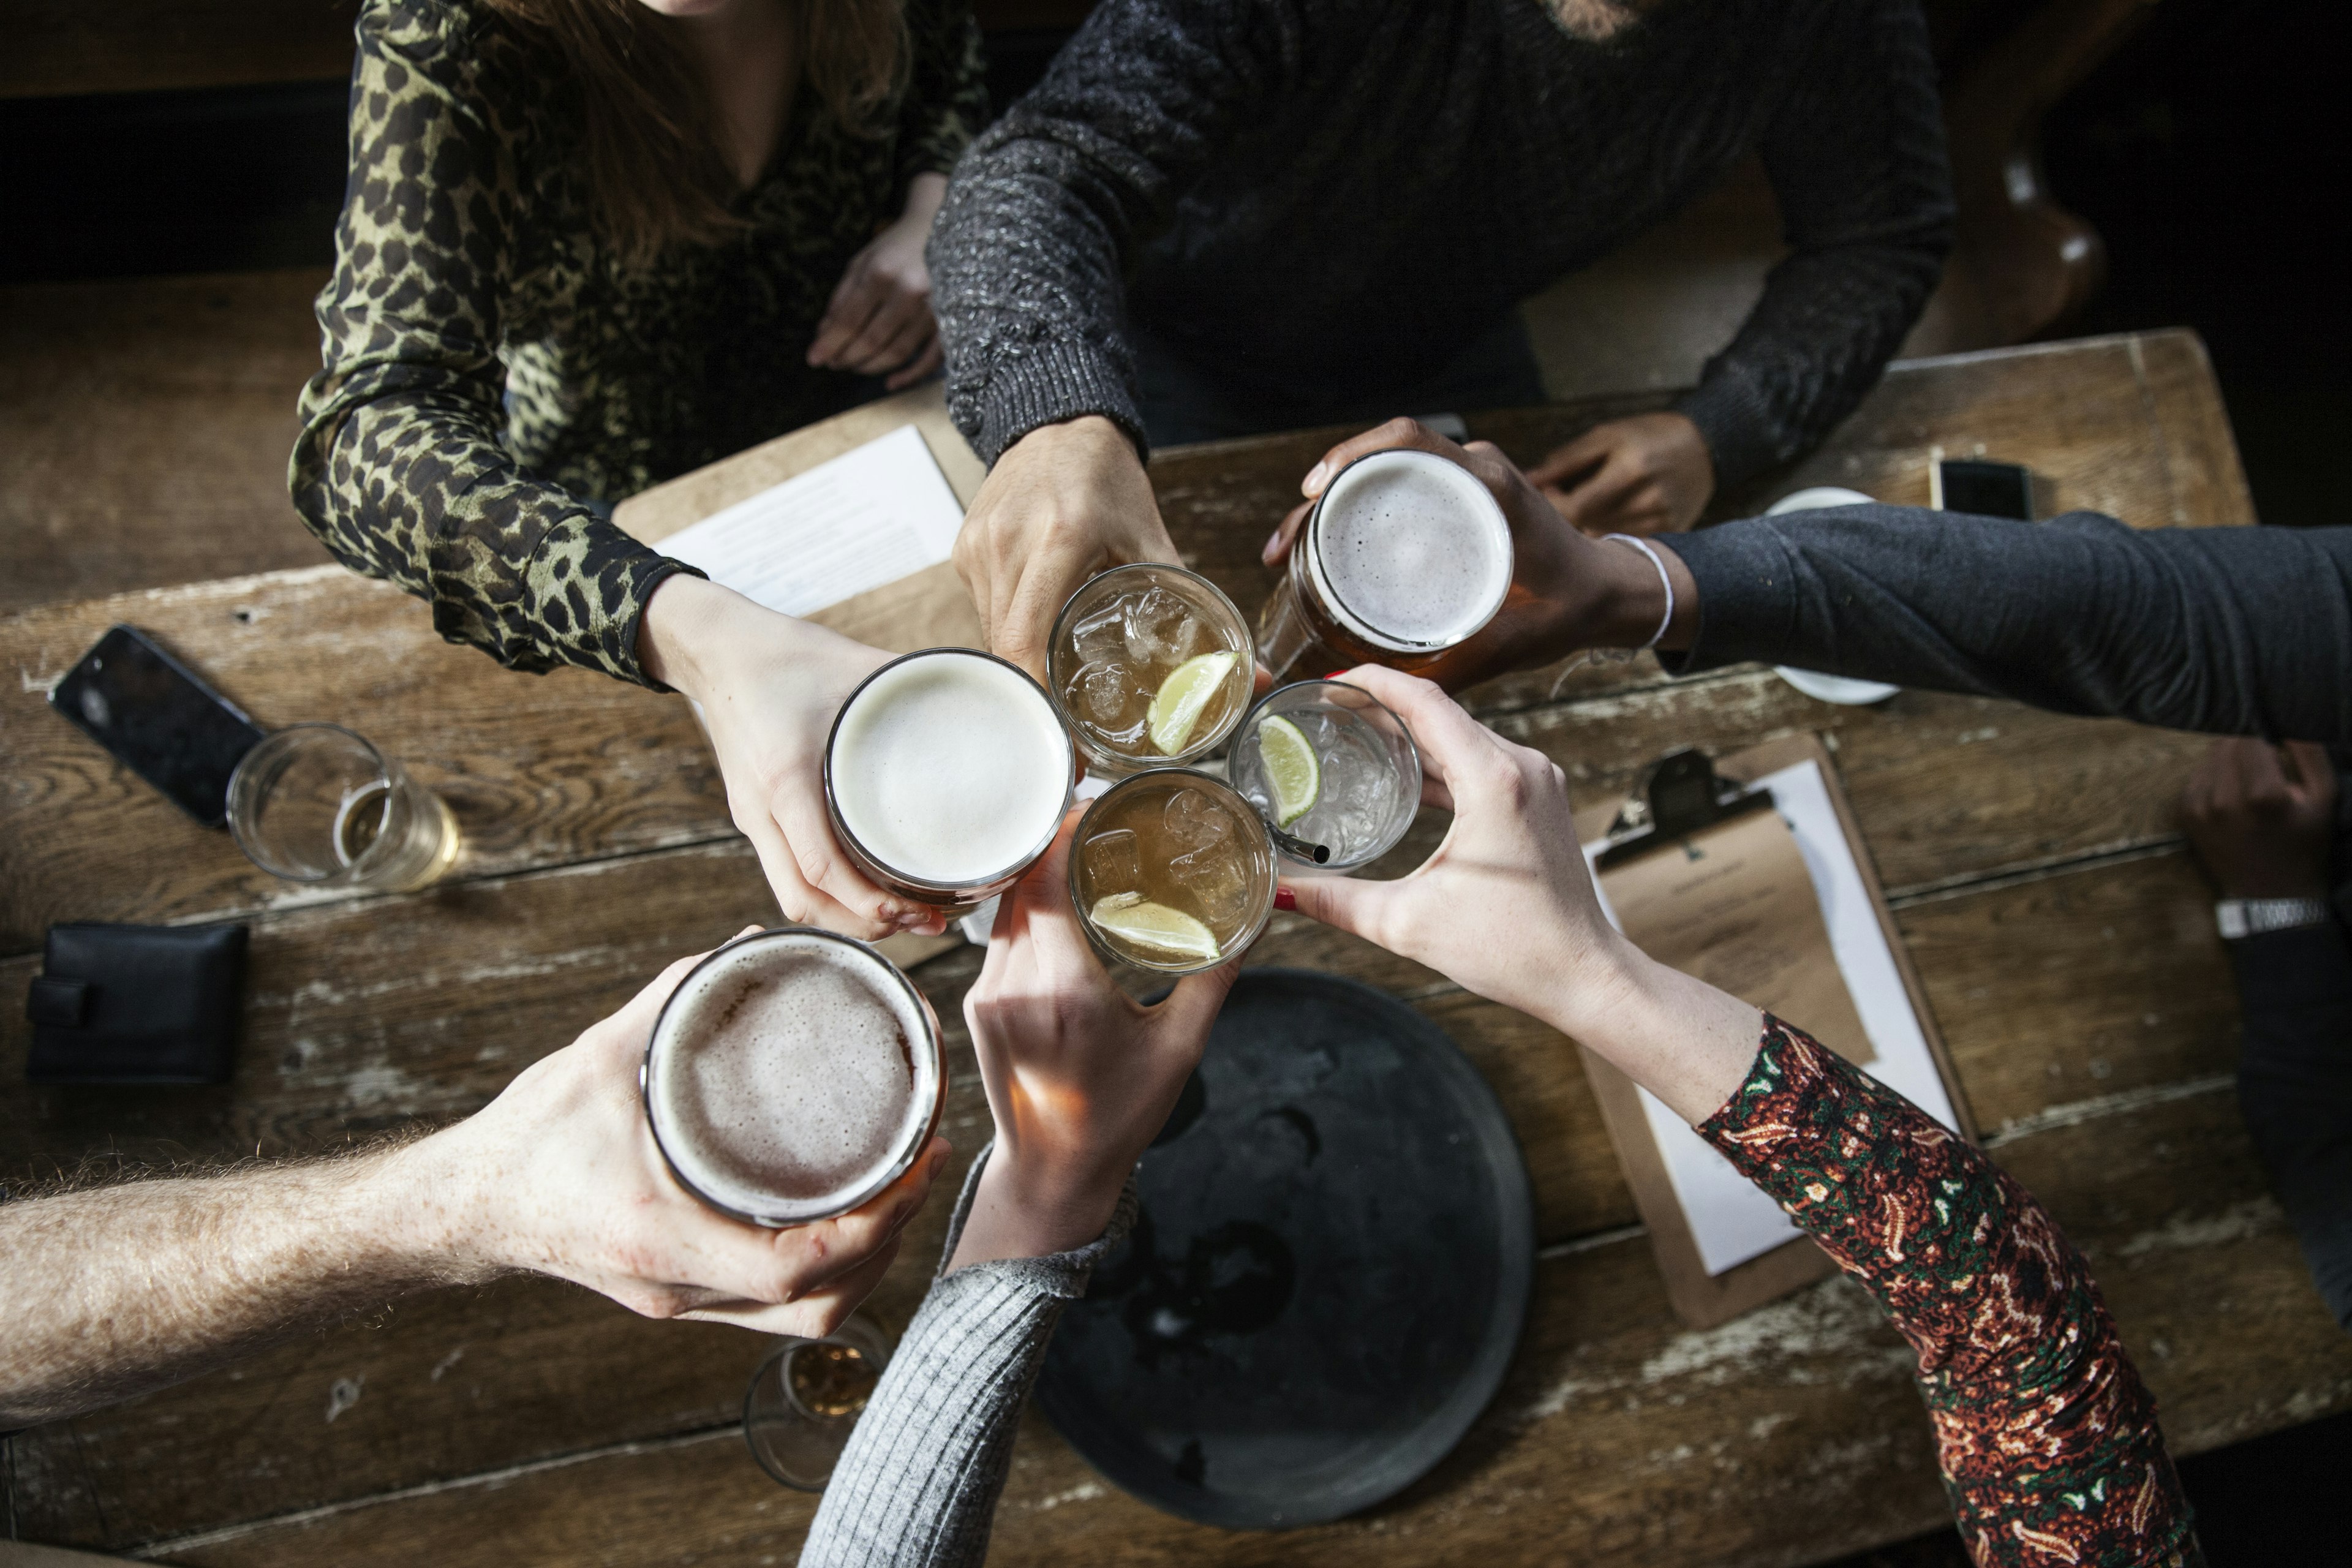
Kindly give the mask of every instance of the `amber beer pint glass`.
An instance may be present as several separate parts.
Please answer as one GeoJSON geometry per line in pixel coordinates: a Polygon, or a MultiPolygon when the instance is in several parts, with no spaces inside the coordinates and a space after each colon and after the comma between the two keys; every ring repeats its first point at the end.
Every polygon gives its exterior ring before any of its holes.
{"type": "Polygon", "coordinates": [[[802,1225],[856,1210],[904,1174],[928,1144],[942,1112],[946,1074],[937,1019],[927,1001],[895,966],[866,944],[814,928],[786,926],[731,942],[707,957],[677,985],[656,1019],[641,1071],[642,1097],[656,1146],[681,1185],[719,1212],[771,1228],[802,1225]]]}
{"type": "Polygon", "coordinates": [[[1376,663],[1443,681],[1448,654],[1484,628],[1504,604],[1511,584],[1514,557],[1508,525],[1499,505],[1475,474],[1440,456],[1413,449],[1391,449],[1360,458],[1333,479],[1302,525],[1290,554],[1287,574],[1259,614],[1256,641],[1260,658],[1280,682],[1307,648],[1320,643],[1345,663],[1376,663]]]}
{"type": "Polygon", "coordinates": [[[835,720],[824,763],[824,788],[831,825],[845,854],[876,883],[895,894],[951,912],[971,909],[1008,889],[1050,845],[1071,799],[1077,770],[1073,744],[1044,688],[1018,667],[973,648],[935,648],[904,655],[876,670],[850,695],[835,720]]]}

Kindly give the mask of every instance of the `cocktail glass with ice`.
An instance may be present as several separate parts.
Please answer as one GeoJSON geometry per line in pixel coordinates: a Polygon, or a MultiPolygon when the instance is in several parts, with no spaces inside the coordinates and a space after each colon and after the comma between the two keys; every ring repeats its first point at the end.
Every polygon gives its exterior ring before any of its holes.
{"type": "Polygon", "coordinates": [[[1230,735],[1248,704],[1255,671],[1254,648],[1247,624],[1228,597],[1206,579],[1178,566],[1140,563],[1100,573],[1074,593],[1058,617],[1050,643],[1048,689],[1090,763],[1108,774],[1190,762],[1208,754],[1230,735]]]}
{"type": "Polygon", "coordinates": [[[1416,745],[1403,720],[1369,693],[1344,681],[1309,680],[1277,688],[1251,709],[1236,733],[1228,769],[1234,788],[1271,824],[1296,843],[1328,846],[1329,859],[1318,865],[1277,841],[1283,859],[1299,871],[1347,872],[1370,863],[1397,845],[1411,826],[1421,805],[1422,773],[1416,745]]]}
{"type": "Polygon", "coordinates": [[[1070,861],[1071,893],[1089,939],[1104,955],[1162,973],[1183,974],[1211,968],[1238,955],[1263,930],[1270,915],[1276,879],[1274,853],[1262,820],[1247,802],[1219,780],[1193,769],[1150,769],[1124,779],[1097,800],[1080,821],[1070,861]]]}

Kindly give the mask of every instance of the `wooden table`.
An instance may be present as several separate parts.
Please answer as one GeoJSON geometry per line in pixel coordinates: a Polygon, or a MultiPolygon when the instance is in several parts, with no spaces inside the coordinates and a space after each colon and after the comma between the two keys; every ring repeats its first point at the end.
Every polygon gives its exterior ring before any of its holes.
{"type": "MultiPolygon", "coordinates": [[[[533,680],[433,638],[423,608],[385,587],[324,567],[40,610],[0,624],[9,682],[0,700],[0,996],[20,995],[50,920],[250,920],[255,932],[246,1033],[236,1082],[204,1089],[26,1089],[20,1009],[0,1009],[0,1177],[103,1163],[294,1154],[476,1109],[522,1067],[614,1006],[664,963],[772,912],[685,706],[577,671],[533,680]],[[416,897],[300,900],[250,869],[224,837],[194,829],[42,707],[47,686],[114,619],[155,628],[268,724],[330,716],[355,725],[447,794],[469,835],[461,879],[416,897]]],[[[1471,695],[1495,727],[1558,758],[1584,805],[1609,796],[1670,743],[1727,749],[1810,730],[1829,741],[1987,1142],[2085,1249],[2183,1454],[2352,1406],[2352,1346],[2327,1318],[2254,1163],[2231,1095],[2236,1008],[2202,882],[2174,831],[2172,799],[2204,742],[2193,737],[1916,692],[1867,710],[1821,706],[1754,668],[1670,683],[1650,662],[1503,679],[1471,695]]],[[[1251,962],[1328,966],[1381,984],[1443,1025],[1496,1085],[1528,1155],[1543,1250],[1523,1350],[1496,1405],[1434,1474],[1370,1516],[1285,1536],[1224,1535],[1167,1519],[1103,1483],[1033,1417],[997,1521],[997,1560],[1013,1563],[1811,1562],[1932,1528],[1946,1517],[1906,1350],[1856,1286],[1834,1279],[1711,1332],[1675,1323],[1570,1040],[1349,938],[1279,915],[1251,962]]],[[[577,1288],[536,1279],[418,1298],[165,1393],[15,1439],[13,1489],[22,1534],[195,1564],[772,1563],[791,1561],[813,1504],[755,1469],[733,1422],[762,1341],[726,1327],[647,1323],[577,1288]]],[[[1845,483],[1894,501],[1924,502],[1928,445],[2029,462],[2058,500],[2153,526],[2252,521],[2228,426],[2199,343],[2163,332],[1900,365],[1820,454],[1718,506],[1735,515],[1796,484],[1845,483]]],[[[1160,499],[1185,556],[1249,605],[1267,587],[1255,550],[1327,437],[1311,433],[1170,452],[1152,465],[1160,499]]],[[[915,972],[949,1026],[955,1071],[947,1129],[966,1159],[988,1127],[957,1004],[979,956],[961,948],[915,972]]],[[[1645,397],[1494,414],[1472,426],[1521,459],[1645,397]]],[[[896,1326],[919,1299],[946,1215],[938,1201],[872,1306],[896,1326]]]]}

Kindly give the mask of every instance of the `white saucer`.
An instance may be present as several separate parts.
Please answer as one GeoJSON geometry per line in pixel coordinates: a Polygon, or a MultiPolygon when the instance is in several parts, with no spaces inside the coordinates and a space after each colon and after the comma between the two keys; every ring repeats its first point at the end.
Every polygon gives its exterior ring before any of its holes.
{"type": "MultiPolygon", "coordinates": [[[[1838,705],[1864,706],[1882,701],[1896,694],[1900,688],[1890,684],[1781,666],[1775,672],[1798,690],[1819,700],[1838,705]]],[[[1801,511],[1871,503],[1874,498],[1844,487],[1825,486],[1804,489],[1780,499],[1767,510],[1768,516],[1801,511]]]]}

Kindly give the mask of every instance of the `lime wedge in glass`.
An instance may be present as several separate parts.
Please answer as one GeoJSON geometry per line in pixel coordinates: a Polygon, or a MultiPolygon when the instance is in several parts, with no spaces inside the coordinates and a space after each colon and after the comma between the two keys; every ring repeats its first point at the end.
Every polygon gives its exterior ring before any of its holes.
{"type": "Polygon", "coordinates": [[[1261,768],[1270,788],[1276,826],[1286,829],[1314,807],[1320,795],[1320,765],[1312,743],[1296,723],[1281,716],[1271,716],[1259,726],[1257,735],[1261,768]]]}
{"type": "Polygon", "coordinates": [[[1144,900],[1130,893],[1113,895],[1096,903],[1090,917],[1097,927],[1107,933],[1146,948],[1188,958],[1214,959],[1220,951],[1215,936],[1204,923],[1188,913],[1151,901],[1144,900]]]}
{"type": "Polygon", "coordinates": [[[1193,657],[1177,668],[1163,682],[1152,702],[1149,716],[1149,735],[1153,745],[1163,756],[1182,752],[1197,723],[1238,662],[1241,655],[1232,650],[1220,650],[1193,657]]]}

